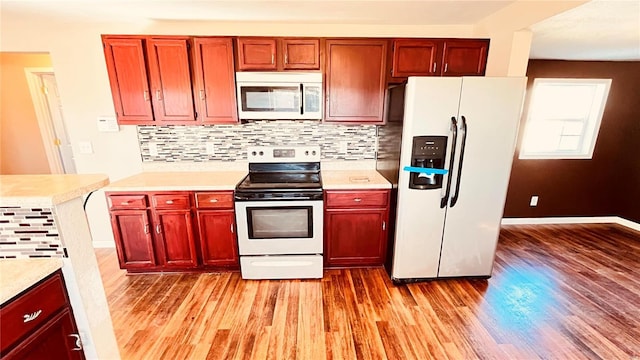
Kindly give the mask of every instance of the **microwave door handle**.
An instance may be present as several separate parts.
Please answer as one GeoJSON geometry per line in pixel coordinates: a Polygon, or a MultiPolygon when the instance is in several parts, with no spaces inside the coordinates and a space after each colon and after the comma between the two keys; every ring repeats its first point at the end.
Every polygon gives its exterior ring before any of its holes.
{"type": "Polygon", "coordinates": [[[302,84],[300,84],[300,114],[303,115],[304,113],[304,99],[305,101],[304,94],[304,85],[302,84]]]}

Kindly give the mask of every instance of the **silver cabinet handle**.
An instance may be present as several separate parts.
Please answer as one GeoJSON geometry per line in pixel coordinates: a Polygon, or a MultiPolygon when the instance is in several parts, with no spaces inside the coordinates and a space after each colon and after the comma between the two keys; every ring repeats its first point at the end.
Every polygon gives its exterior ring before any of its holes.
{"type": "Polygon", "coordinates": [[[217,203],[218,201],[218,199],[211,199],[210,202],[213,203],[217,203]]]}
{"type": "Polygon", "coordinates": [[[230,225],[230,229],[231,233],[234,233],[234,225],[232,222],[230,225]]]}
{"type": "Polygon", "coordinates": [[[149,224],[147,224],[149,223],[145,224],[144,230],[145,234],[149,234],[150,228],[149,224]]]}
{"type": "Polygon", "coordinates": [[[42,310],[38,310],[34,312],[29,314],[24,314],[23,317],[23,323],[27,323],[34,320],[39,317],[42,313],[42,310]]]}
{"type": "Polygon", "coordinates": [[[434,61],[433,66],[433,71],[431,72],[435,73],[436,71],[436,64],[434,61]]]}
{"type": "Polygon", "coordinates": [[[199,92],[200,98],[201,100],[205,100],[205,92],[204,90],[200,90],[199,92]]]}
{"type": "Polygon", "coordinates": [[[444,72],[446,73],[448,70],[448,63],[445,63],[444,72]]]}
{"type": "Polygon", "coordinates": [[[163,100],[162,99],[160,95],[161,95],[161,91],[160,90],[156,90],[156,99],[159,101],[163,100]]]}
{"type": "Polygon", "coordinates": [[[143,93],[144,99],[145,101],[149,101],[149,91],[147,90],[146,89],[143,93]]]}
{"type": "Polygon", "coordinates": [[[162,225],[158,224],[156,226],[156,233],[159,234],[161,233],[161,226],[162,225]]]}
{"type": "Polygon", "coordinates": [[[168,200],[167,199],[166,204],[173,204],[174,203],[173,200],[168,200]]]}
{"type": "Polygon", "coordinates": [[[286,52],[284,55],[284,63],[287,64],[288,64],[288,55],[286,52]]]}
{"type": "Polygon", "coordinates": [[[386,221],[383,221],[382,226],[382,230],[386,230],[386,221]]]}
{"type": "Polygon", "coordinates": [[[276,54],[272,53],[271,58],[271,64],[274,64],[275,60],[275,55],[276,54]]]}
{"type": "Polygon", "coordinates": [[[75,348],[71,349],[73,351],[80,351],[84,348],[82,348],[82,344],[80,336],[77,334],[70,334],[67,336],[75,338],[75,348]]]}
{"type": "Polygon", "coordinates": [[[360,198],[354,198],[354,200],[353,198],[354,202],[360,202],[363,200],[360,198]]]}
{"type": "Polygon", "coordinates": [[[130,203],[127,201],[123,201],[125,202],[121,202],[121,205],[127,205],[130,203]]]}

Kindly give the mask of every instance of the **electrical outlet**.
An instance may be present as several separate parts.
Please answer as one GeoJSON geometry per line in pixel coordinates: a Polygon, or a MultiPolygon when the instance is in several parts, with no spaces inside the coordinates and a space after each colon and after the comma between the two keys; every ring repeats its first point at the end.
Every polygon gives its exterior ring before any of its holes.
{"type": "Polygon", "coordinates": [[[340,141],[339,145],[340,147],[340,152],[343,153],[347,153],[348,149],[348,141],[340,141]]]}
{"type": "Polygon", "coordinates": [[[82,141],[78,143],[78,149],[80,154],[92,154],[93,152],[92,146],[91,142],[87,141],[82,141]]]}
{"type": "Polygon", "coordinates": [[[210,142],[206,142],[206,154],[209,155],[213,155],[215,154],[215,150],[214,143],[210,142]]]}
{"type": "Polygon", "coordinates": [[[149,146],[149,151],[151,156],[158,156],[158,147],[157,143],[151,142],[147,145],[149,146]]]}
{"type": "Polygon", "coordinates": [[[530,201],[530,207],[535,207],[537,206],[539,197],[535,195],[532,195],[530,201]]]}

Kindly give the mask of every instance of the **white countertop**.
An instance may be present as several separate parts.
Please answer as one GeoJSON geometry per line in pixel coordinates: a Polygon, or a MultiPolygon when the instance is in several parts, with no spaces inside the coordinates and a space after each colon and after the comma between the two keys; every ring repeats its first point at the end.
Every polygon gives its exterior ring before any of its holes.
{"type": "Polygon", "coordinates": [[[62,267],[63,263],[62,258],[38,258],[34,259],[4,259],[0,260],[0,304],[4,304],[7,301],[38,282],[62,267]]]}
{"type": "Polygon", "coordinates": [[[324,190],[341,189],[372,189],[391,188],[391,184],[381,175],[376,170],[322,170],[321,172],[323,187],[324,190]]]}
{"type": "Polygon", "coordinates": [[[209,172],[147,172],[132,176],[112,183],[103,190],[108,191],[182,191],[205,190],[234,190],[237,183],[241,181],[248,173],[245,171],[211,171],[209,172]]]}
{"type": "Polygon", "coordinates": [[[59,175],[0,175],[0,206],[50,206],[62,203],[81,196],[85,194],[98,189],[109,184],[109,180],[107,175],[99,174],[73,174],[59,175]]]}

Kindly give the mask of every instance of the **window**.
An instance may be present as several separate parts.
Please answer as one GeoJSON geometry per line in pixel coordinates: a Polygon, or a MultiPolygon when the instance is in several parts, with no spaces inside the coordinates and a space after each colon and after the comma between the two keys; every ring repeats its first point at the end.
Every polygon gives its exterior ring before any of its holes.
{"type": "Polygon", "coordinates": [[[606,101],[612,79],[535,79],[525,127],[522,145],[519,156],[522,159],[591,159],[606,101]]]}

